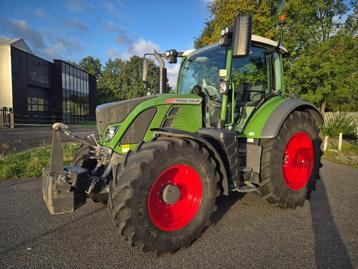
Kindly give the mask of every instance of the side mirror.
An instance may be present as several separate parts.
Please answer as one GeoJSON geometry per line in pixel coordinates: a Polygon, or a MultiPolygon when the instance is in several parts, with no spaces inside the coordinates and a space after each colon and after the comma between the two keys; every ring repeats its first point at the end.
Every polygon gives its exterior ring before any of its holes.
{"type": "Polygon", "coordinates": [[[245,15],[237,15],[235,18],[233,31],[232,44],[232,56],[235,57],[244,57],[248,55],[250,50],[251,43],[251,39],[252,21],[251,16],[245,15]]]}
{"type": "Polygon", "coordinates": [[[144,58],[143,63],[143,70],[142,81],[145,82],[147,81],[147,75],[148,71],[149,63],[147,58],[144,58]]]}

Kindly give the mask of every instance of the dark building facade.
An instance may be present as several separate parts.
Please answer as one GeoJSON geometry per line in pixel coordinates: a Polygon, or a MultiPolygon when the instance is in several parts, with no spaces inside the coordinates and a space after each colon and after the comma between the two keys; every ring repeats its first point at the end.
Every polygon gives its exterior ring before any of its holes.
{"type": "Polygon", "coordinates": [[[30,123],[49,123],[57,121],[62,121],[68,123],[76,123],[95,119],[96,93],[96,78],[83,70],[73,65],[61,60],[54,60],[53,63],[36,56],[29,52],[10,45],[11,78],[12,90],[8,91],[12,94],[12,105],[15,124],[30,123]]]}
{"type": "Polygon", "coordinates": [[[60,113],[64,122],[79,122],[83,121],[94,120],[96,101],[95,95],[96,91],[96,78],[85,71],[69,63],[59,60],[54,60],[54,82],[55,80],[54,88],[58,99],[62,101],[56,104],[60,107],[55,107],[60,113]]]}

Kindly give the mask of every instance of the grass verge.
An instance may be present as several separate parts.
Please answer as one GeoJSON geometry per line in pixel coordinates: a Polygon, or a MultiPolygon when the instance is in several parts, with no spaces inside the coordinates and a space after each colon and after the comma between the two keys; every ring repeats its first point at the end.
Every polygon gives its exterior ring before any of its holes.
{"type": "Polygon", "coordinates": [[[327,160],[342,164],[353,167],[358,168],[358,142],[355,140],[343,140],[342,146],[342,150],[338,152],[338,139],[330,138],[329,139],[328,147],[327,149],[324,153],[323,158],[327,160]]]}
{"type": "MultiPolygon", "coordinates": [[[[35,148],[27,151],[16,153],[2,157],[0,155],[0,179],[14,178],[37,177],[41,175],[43,167],[49,164],[51,147],[48,145],[35,148]]],[[[75,154],[79,147],[79,143],[67,143],[63,145],[64,151],[64,163],[67,164],[71,163],[75,154]]]]}

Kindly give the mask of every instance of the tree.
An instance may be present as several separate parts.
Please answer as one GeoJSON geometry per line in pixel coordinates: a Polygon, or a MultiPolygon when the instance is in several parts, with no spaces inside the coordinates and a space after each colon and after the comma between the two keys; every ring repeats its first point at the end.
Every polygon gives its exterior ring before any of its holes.
{"type": "Polygon", "coordinates": [[[250,14],[253,18],[253,33],[259,35],[264,36],[268,38],[275,39],[277,35],[276,23],[278,10],[283,1],[275,0],[260,1],[258,5],[255,1],[247,0],[214,0],[208,7],[212,17],[206,21],[205,26],[200,36],[195,41],[195,47],[198,48],[220,40],[220,31],[226,27],[231,25],[239,9],[241,14],[250,14]]]}
{"type": "Polygon", "coordinates": [[[79,64],[79,67],[91,74],[97,78],[97,81],[101,76],[101,63],[99,59],[97,58],[93,58],[92,56],[88,56],[80,60],[79,64]]]}
{"type": "MultiPolygon", "coordinates": [[[[117,58],[113,60],[109,59],[105,65],[102,74],[102,76],[98,83],[99,103],[104,103],[119,100],[123,100],[143,96],[146,94],[143,82],[142,81],[142,75],[143,57],[133,56],[127,61],[117,58]]],[[[149,61],[148,76],[149,87],[155,91],[157,87],[157,69],[153,61],[149,61]]]]}
{"type": "Polygon", "coordinates": [[[315,47],[303,54],[299,58],[295,63],[294,67],[290,69],[287,75],[290,79],[288,81],[289,88],[295,93],[300,95],[304,99],[309,101],[321,107],[321,111],[329,110],[332,111],[358,111],[358,38],[349,36],[341,32],[335,36],[320,43],[315,47]]]}
{"type": "Polygon", "coordinates": [[[357,20],[357,0],[352,2],[340,0],[298,0],[278,1],[220,0],[214,0],[208,8],[212,16],[207,20],[199,38],[194,42],[197,48],[218,41],[220,37],[220,30],[232,23],[239,6],[241,13],[253,15],[253,33],[272,39],[277,39],[278,31],[276,26],[278,15],[283,14],[287,15],[287,25],[285,26],[284,45],[290,52],[289,58],[285,62],[285,79],[288,91],[299,95],[304,99],[311,101],[324,110],[349,110],[358,109],[357,90],[357,31],[358,27],[357,20]]]}

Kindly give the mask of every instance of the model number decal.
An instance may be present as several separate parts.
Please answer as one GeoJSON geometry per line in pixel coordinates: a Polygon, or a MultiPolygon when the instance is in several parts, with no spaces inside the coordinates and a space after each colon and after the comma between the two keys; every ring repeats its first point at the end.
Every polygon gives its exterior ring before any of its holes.
{"type": "Polygon", "coordinates": [[[165,104],[199,104],[203,101],[201,99],[185,98],[170,98],[165,101],[165,104]]]}

